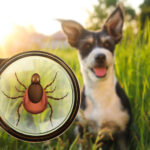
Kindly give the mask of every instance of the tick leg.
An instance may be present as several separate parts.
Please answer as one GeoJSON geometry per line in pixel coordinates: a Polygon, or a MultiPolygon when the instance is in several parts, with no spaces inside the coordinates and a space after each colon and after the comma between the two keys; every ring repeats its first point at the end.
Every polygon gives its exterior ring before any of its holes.
{"type": "Polygon", "coordinates": [[[46,91],[46,93],[52,93],[56,90],[56,86],[52,91],[46,91]]]}
{"type": "Polygon", "coordinates": [[[11,97],[6,94],[2,91],[2,92],[7,98],[14,99],[23,98],[23,96],[11,97]]]}
{"type": "Polygon", "coordinates": [[[52,126],[53,126],[52,121],[52,117],[53,111],[52,107],[50,103],[48,103],[49,106],[51,111],[50,116],[50,121],[52,126]]]}
{"type": "Polygon", "coordinates": [[[15,74],[16,78],[18,82],[18,83],[24,87],[26,90],[26,86],[22,83],[20,81],[17,76],[16,71],[15,74]]]}
{"type": "Polygon", "coordinates": [[[68,92],[65,96],[58,98],[56,98],[51,96],[47,96],[47,97],[52,99],[55,100],[60,100],[65,98],[68,94],[68,92]]]}
{"type": "Polygon", "coordinates": [[[19,92],[25,93],[24,92],[26,91],[23,91],[19,90],[15,85],[16,90],[19,92]]]}
{"type": "Polygon", "coordinates": [[[20,115],[19,110],[22,104],[22,101],[19,105],[17,110],[18,118],[16,125],[17,127],[20,120],[20,115]]]}
{"type": "Polygon", "coordinates": [[[45,90],[54,83],[55,80],[57,75],[57,71],[55,75],[55,76],[52,82],[45,86],[44,90],[45,90]]]}

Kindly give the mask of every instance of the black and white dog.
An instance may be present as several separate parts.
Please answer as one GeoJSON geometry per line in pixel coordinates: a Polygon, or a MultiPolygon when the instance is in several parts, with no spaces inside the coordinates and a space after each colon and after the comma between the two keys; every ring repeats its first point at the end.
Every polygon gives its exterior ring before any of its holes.
{"type": "Polygon", "coordinates": [[[84,81],[84,87],[81,96],[81,108],[84,110],[85,118],[96,123],[96,127],[92,130],[100,130],[100,136],[102,140],[106,138],[108,140],[104,140],[103,149],[109,150],[112,146],[112,143],[115,147],[115,150],[127,150],[128,145],[129,129],[130,124],[131,120],[131,114],[129,102],[127,97],[125,93],[117,81],[114,71],[114,59],[115,45],[121,40],[122,36],[122,31],[124,20],[123,12],[122,8],[119,4],[117,7],[109,17],[103,26],[102,30],[95,32],[85,30],[79,23],[71,20],[58,20],[61,22],[63,30],[67,37],[68,41],[70,45],[78,49],[80,63],[84,81]],[[112,142],[107,142],[109,141],[114,141],[112,142]]]}

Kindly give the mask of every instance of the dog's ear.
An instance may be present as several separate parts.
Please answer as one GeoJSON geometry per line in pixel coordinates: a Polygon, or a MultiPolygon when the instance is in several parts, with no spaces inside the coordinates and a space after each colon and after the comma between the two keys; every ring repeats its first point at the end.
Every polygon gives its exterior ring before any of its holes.
{"type": "Polygon", "coordinates": [[[71,46],[76,47],[77,47],[77,44],[80,37],[84,29],[80,24],[74,21],[70,20],[66,20],[58,19],[59,22],[60,20],[62,27],[62,28],[67,37],[68,41],[69,42],[71,46]]]}
{"type": "Polygon", "coordinates": [[[118,5],[117,7],[109,17],[104,25],[104,27],[107,31],[109,35],[113,37],[116,43],[117,43],[121,40],[122,36],[122,31],[124,20],[124,15],[123,10],[121,5],[118,5]]]}

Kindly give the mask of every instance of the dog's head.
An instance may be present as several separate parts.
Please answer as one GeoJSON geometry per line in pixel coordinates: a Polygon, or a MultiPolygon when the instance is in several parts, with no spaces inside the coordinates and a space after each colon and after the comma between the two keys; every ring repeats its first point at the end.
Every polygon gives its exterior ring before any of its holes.
{"type": "Polygon", "coordinates": [[[81,66],[85,73],[89,74],[90,78],[92,79],[96,79],[105,78],[109,72],[109,68],[112,68],[114,64],[114,53],[115,45],[121,40],[122,36],[122,32],[123,24],[124,20],[123,13],[121,6],[117,6],[117,7],[114,11],[108,18],[103,27],[102,30],[95,32],[90,31],[86,30],[83,26],[76,22],[71,20],[58,20],[61,22],[63,30],[67,37],[69,44],[79,50],[79,55],[81,66]]]}

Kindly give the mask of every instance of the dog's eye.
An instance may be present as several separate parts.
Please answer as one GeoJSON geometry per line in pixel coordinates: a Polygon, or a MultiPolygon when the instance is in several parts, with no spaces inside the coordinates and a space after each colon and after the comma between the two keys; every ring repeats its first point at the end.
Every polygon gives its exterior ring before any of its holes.
{"type": "Polygon", "coordinates": [[[104,47],[109,48],[111,47],[111,43],[109,41],[105,41],[103,44],[104,47]]]}
{"type": "Polygon", "coordinates": [[[85,43],[87,44],[84,44],[84,49],[91,49],[92,47],[93,46],[89,43],[85,43]]]}

